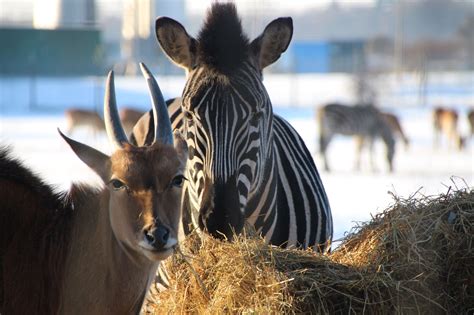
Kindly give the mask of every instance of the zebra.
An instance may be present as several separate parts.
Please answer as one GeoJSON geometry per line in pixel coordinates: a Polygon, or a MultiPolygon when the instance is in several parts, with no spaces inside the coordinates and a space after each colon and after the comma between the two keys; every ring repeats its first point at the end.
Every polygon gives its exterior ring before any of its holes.
{"type": "MultiPolygon", "coordinates": [[[[186,70],[187,80],[181,97],[167,102],[173,128],[179,129],[187,140],[189,157],[183,196],[183,226],[186,233],[193,229],[206,232],[216,238],[232,240],[234,234],[241,233],[245,225],[253,226],[267,243],[288,248],[311,248],[322,251],[329,250],[333,232],[331,209],[323,184],[313,160],[301,137],[289,123],[273,113],[271,101],[263,84],[262,70],[277,60],[288,47],[293,31],[292,19],[288,17],[277,19],[268,24],[262,34],[251,42],[243,32],[240,19],[234,5],[214,3],[207,13],[206,20],[196,40],[190,36],[179,22],[167,17],[158,18],[156,22],[156,35],[162,49],[172,61],[186,70]]],[[[132,138],[136,143],[146,144],[153,130],[153,120],[148,113],[134,127],[132,138]]]]}
{"type": "Polygon", "coordinates": [[[380,137],[386,145],[386,158],[390,172],[393,172],[393,160],[395,152],[395,142],[393,133],[391,127],[376,108],[371,104],[363,104],[354,106],[350,106],[336,103],[331,103],[321,107],[318,111],[318,117],[320,129],[319,140],[319,144],[320,152],[323,158],[325,170],[330,171],[329,165],[326,152],[329,144],[334,135],[340,134],[350,136],[356,136],[357,144],[356,170],[360,168],[360,157],[363,146],[368,142],[370,152],[372,169],[375,169],[372,149],[374,140],[380,137]]]}

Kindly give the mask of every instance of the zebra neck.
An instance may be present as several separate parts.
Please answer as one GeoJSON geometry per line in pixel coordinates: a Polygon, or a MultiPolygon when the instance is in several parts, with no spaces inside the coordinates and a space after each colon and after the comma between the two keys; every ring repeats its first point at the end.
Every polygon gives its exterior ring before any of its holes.
{"type": "Polygon", "coordinates": [[[275,198],[277,187],[277,176],[275,176],[275,172],[277,166],[273,157],[267,159],[267,165],[259,177],[258,184],[250,191],[246,209],[245,210],[247,219],[247,223],[255,227],[257,231],[267,221],[270,210],[276,206],[276,198],[275,198]]]}

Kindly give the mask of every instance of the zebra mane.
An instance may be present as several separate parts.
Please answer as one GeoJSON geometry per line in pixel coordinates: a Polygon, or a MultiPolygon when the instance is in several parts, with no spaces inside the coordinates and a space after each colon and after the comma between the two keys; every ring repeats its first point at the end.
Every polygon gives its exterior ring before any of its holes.
{"type": "Polygon", "coordinates": [[[199,61],[216,70],[223,73],[227,73],[231,72],[243,62],[247,56],[249,48],[249,40],[242,30],[241,21],[237,13],[236,6],[232,3],[214,3],[208,12],[205,22],[198,36],[198,47],[197,49],[199,61]]]}

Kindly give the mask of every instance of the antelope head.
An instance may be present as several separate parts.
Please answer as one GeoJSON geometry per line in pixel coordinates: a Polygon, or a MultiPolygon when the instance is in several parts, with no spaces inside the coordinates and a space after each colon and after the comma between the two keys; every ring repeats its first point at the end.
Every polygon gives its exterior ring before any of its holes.
{"type": "Polygon", "coordinates": [[[147,81],[152,101],[155,126],[155,135],[153,143],[149,146],[137,147],[130,144],[120,122],[116,104],[114,84],[114,76],[112,71],[108,74],[104,104],[104,119],[107,133],[110,141],[114,148],[113,154],[109,156],[93,148],[69,138],[59,131],[61,135],[80,159],[99,175],[105,185],[108,192],[108,208],[103,210],[108,211],[110,226],[116,239],[128,252],[153,261],[163,260],[172,254],[174,247],[177,243],[180,218],[181,196],[185,167],[188,155],[186,143],[177,132],[173,135],[166,105],[158,85],[150,72],[144,64],[140,64],[143,74],[147,81]]]}

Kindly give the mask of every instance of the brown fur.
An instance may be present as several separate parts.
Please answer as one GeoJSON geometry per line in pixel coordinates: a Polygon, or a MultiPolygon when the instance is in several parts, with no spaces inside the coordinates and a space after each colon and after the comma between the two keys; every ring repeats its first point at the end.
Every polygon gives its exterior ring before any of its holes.
{"type": "Polygon", "coordinates": [[[128,187],[127,192],[114,192],[109,185],[101,190],[86,186],[73,185],[68,193],[57,193],[17,160],[11,157],[7,148],[0,148],[0,242],[0,314],[68,314],[72,312],[80,314],[125,314],[138,313],[150,282],[154,274],[159,258],[150,258],[130,243],[119,238],[126,234],[127,224],[122,224],[117,228],[112,221],[120,220],[125,214],[132,223],[136,221],[137,229],[154,224],[154,219],[166,223],[172,230],[173,236],[178,234],[178,229],[181,189],[168,187],[177,172],[182,172],[187,158],[180,149],[160,144],[155,144],[149,147],[138,148],[129,145],[111,155],[109,163],[111,174],[125,182],[128,187]],[[152,212],[158,208],[158,213],[152,212]]]}
{"type": "Polygon", "coordinates": [[[433,124],[435,136],[435,146],[439,148],[440,137],[442,134],[445,135],[448,140],[449,145],[455,145],[460,151],[464,146],[464,139],[460,134],[458,128],[458,113],[453,109],[441,107],[436,107],[433,111],[433,124]]]}
{"type": "Polygon", "coordinates": [[[73,108],[69,108],[71,109],[66,110],[65,115],[67,127],[66,128],[66,133],[70,135],[78,128],[82,127],[86,127],[91,129],[94,134],[105,130],[104,122],[97,112],[93,111],[73,108]]]}
{"type": "Polygon", "coordinates": [[[124,128],[124,129],[127,134],[131,132],[134,126],[137,122],[145,113],[144,111],[141,111],[131,108],[124,107],[126,108],[121,108],[119,112],[120,119],[124,128]]]}

